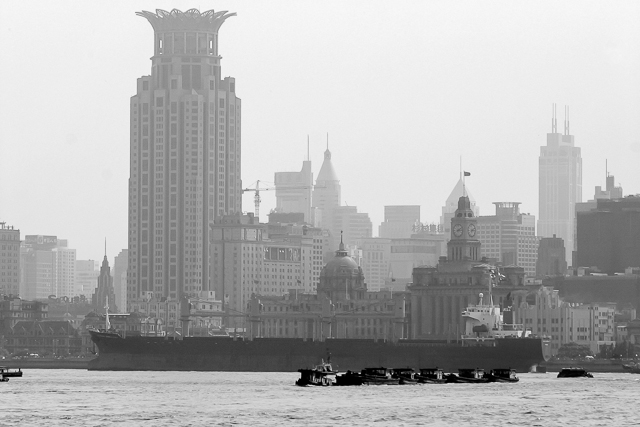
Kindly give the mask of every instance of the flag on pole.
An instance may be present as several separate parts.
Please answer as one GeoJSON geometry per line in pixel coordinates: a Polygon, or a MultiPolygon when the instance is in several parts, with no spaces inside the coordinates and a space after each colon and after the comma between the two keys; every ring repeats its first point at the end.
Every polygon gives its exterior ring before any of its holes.
{"type": "Polygon", "coordinates": [[[467,177],[465,176],[470,176],[471,175],[470,172],[464,171],[464,176],[467,177]]]}

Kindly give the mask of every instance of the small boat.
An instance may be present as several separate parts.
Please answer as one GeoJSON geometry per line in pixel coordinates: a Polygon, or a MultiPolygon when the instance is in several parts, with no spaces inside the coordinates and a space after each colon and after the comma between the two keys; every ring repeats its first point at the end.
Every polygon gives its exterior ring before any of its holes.
{"type": "Polygon", "coordinates": [[[580,377],[593,378],[593,375],[581,367],[571,367],[567,368],[562,368],[560,372],[558,373],[557,378],[573,378],[580,377]]]}
{"type": "Polygon", "coordinates": [[[298,371],[301,375],[295,384],[299,386],[329,386],[333,385],[335,376],[338,371],[333,369],[333,368],[330,362],[325,363],[323,359],[320,364],[313,367],[314,368],[299,369],[298,371]]]}
{"type": "Polygon", "coordinates": [[[512,383],[520,381],[516,374],[516,370],[510,368],[508,369],[494,369],[489,372],[488,377],[490,382],[510,382],[512,383]]]}
{"type": "Polygon", "coordinates": [[[395,368],[391,370],[391,374],[392,378],[396,378],[399,379],[399,385],[412,384],[416,384],[419,382],[416,376],[415,371],[411,368],[395,368]]]}
{"type": "Polygon", "coordinates": [[[420,383],[443,383],[447,382],[447,378],[446,378],[442,369],[435,367],[437,368],[421,368],[419,373],[414,376],[420,383]]]}
{"type": "Polygon", "coordinates": [[[476,368],[464,368],[462,369],[458,369],[458,375],[453,374],[447,375],[447,382],[460,383],[485,383],[489,382],[489,377],[485,374],[484,369],[476,368]]]}
{"type": "Polygon", "coordinates": [[[0,366],[0,382],[8,382],[10,377],[21,377],[24,375],[23,374],[20,368],[16,369],[7,368],[7,367],[0,366]]]}

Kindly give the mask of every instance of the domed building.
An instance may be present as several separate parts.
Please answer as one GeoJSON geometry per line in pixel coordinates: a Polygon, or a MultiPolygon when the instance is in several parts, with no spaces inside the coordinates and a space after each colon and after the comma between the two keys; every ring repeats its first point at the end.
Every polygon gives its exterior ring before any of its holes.
{"type": "Polygon", "coordinates": [[[326,297],[333,302],[339,301],[350,300],[364,299],[367,291],[367,287],[364,281],[364,276],[362,268],[358,265],[354,259],[348,255],[341,237],[339,248],[334,258],[327,263],[322,270],[319,277],[319,284],[317,288],[317,293],[320,298],[326,297]]]}
{"type": "Polygon", "coordinates": [[[292,288],[285,297],[253,295],[248,305],[249,322],[247,334],[250,339],[258,337],[298,338],[323,341],[328,338],[373,339],[396,341],[406,336],[405,307],[405,293],[388,291],[368,292],[362,268],[348,254],[341,239],[338,250],[321,271],[317,288],[317,294],[304,294],[292,288]]]}

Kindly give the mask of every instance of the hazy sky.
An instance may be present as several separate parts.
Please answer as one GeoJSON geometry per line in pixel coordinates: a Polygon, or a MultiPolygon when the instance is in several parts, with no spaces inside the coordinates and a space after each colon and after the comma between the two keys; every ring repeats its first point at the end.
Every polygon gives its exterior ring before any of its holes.
{"type": "MultiPolygon", "coordinates": [[[[0,1],[0,38],[3,50],[0,71],[0,220],[21,229],[21,234],[48,234],[68,239],[80,259],[102,259],[106,237],[110,261],[127,243],[127,182],[129,175],[129,99],[135,92],[136,78],[150,74],[153,39],[152,26],[135,11],[163,9],[227,10],[239,14],[227,20],[219,31],[223,76],[235,76],[238,95],[242,98],[242,177],[245,188],[258,180],[272,183],[274,171],[300,171],[310,136],[314,177],[321,167],[327,132],[335,169],[341,181],[343,202],[371,215],[375,237],[386,204],[420,204],[423,222],[437,222],[445,201],[458,179],[461,155],[464,169],[472,173],[466,182],[483,214],[493,214],[493,201],[520,201],[522,210],[538,216],[538,154],[550,130],[552,102],[558,104],[559,129],[564,119],[564,105],[570,105],[572,130],[583,157],[583,201],[592,198],[595,185],[605,185],[605,160],[626,194],[640,193],[637,180],[640,156],[640,2],[398,1],[151,1],[0,1]]],[[[261,218],[276,204],[274,191],[262,193],[261,218]]],[[[253,211],[253,193],[245,193],[242,210],[253,211]]]]}

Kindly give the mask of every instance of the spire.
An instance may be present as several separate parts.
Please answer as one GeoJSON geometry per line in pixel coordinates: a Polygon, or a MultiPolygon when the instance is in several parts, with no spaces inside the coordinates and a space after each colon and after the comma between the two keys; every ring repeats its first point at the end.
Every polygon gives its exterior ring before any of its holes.
{"type": "Polygon", "coordinates": [[[310,146],[309,139],[309,135],[307,135],[307,161],[310,161],[309,146],[310,146]]]}
{"type": "Polygon", "coordinates": [[[339,248],[337,252],[336,250],[336,257],[344,257],[348,256],[348,254],[345,248],[343,241],[343,232],[341,229],[341,238],[339,248]]]}
{"type": "Polygon", "coordinates": [[[569,115],[569,106],[565,106],[565,113],[564,130],[564,134],[566,135],[570,135],[569,115]]]}
{"type": "Polygon", "coordinates": [[[554,102],[552,105],[552,133],[557,133],[557,122],[556,105],[554,102]]]}

